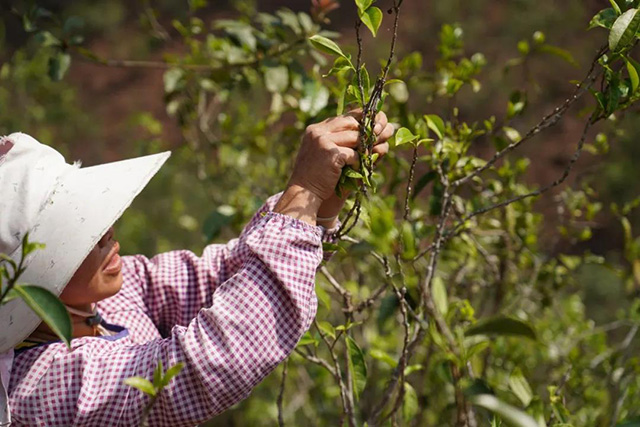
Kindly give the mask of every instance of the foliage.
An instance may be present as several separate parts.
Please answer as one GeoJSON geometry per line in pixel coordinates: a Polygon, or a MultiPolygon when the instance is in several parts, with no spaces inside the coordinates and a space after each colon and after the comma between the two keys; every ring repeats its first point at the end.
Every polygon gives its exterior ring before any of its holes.
{"type": "Polygon", "coordinates": [[[22,299],[50,328],[69,348],[72,335],[72,327],[69,315],[63,303],[50,291],[41,287],[20,283],[19,279],[28,267],[28,257],[35,251],[44,247],[44,245],[29,241],[29,236],[27,232],[22,240],[18,261],[5,254],[0,254],[0,303],[5,304],[16,298],[22,299]]]}
{"type": "MultiPolygon", "coordinates": [[[[70,44],[61,22],[31,25],[31,48],[15,52],[5,81],[25,81],[18,70],[40,61],[30,80],[54,95],[65,90],[64,81],[53,86],[41,76],[62,77],[67,59],[91,61],[104,67],[164,68],[165,105],[184,136],[165,172],[122,220],[119,231],[125,247],[147,252],[191,245],[231,238],[271,191],[284,186],[301,131],[309,124],[359,105],[370,113],[362,123],[361,170],[346,170],[338,191],[349,188],[357,190],[345,213],[345,226],[332,261],[319,270],[316,289],[319,302],[317,320],[288,361],[287,376],[270,376],[250,399],[212,423],[275,424],[279,413],[284,424],[369,425],[627,425],[640,416],[640,383],[637,334],[640,323],[640,244],[633,217],[639,201],[620,200],[610,206],[600,198],[598,176],[569,180],[583,151],[600,160],[620,138],[620,126],[638,99],[640,67],[637,59],[638,1],[611,0],[590,20],[591,57],[586,68],[579,66],[580,57],[556,45],[542,30],[501,47],[514,55],[502,61],[467,48],[464,28],[454,23],[441,25],[435,60],[401,47],[366,63],[367,49],[393,43],[387,35],[397,13],[401,29],[409,2],[344,1],[341,8],[352,10],[363,30],[354,47],[342,42],[338,34],[327,30],[327,18],[337,2],[313,1],[311,14],[284,9],[271,13],[258,12],[253,2],[237,1],[235,18],[204,23],[202,2],[191,2],[187,13],[171,15],[171,30],[150,19],[161,12],[145,13],[152,38],[168,33],[183,46],[155,62],[102,58],[80,39],[70,44]],[[583,121],[572,154],[556,177],[532,185],[528,175],[543,150],[528,149],[557,123],[583,121]],[[539,119],[534,72],[536,64],[554,68],[565,62],[581,75],[567,98],[550,91],[555,108],[539,119]],[[370,155],[372,116],[382,106],[397,127],[394,150],[376,168],[370,155]],[[613,218],[624,242],[620,250],[596,255],[585,250],[600,222],[613,218]],[[462,103],[483,95],[493,75],[501,75],[500,115],[471,114],[462,103]],[[553,210],[542,210],[534,203],[540,195],[553,202],[553,210]],[[273,389],[281,385],[282,405],[276,406],[273,389]],[[521,75],[525,84],[511,83],[505,76],[521,75]],[[596,312],[589,309],[606,303],[607,309],[596,312]],[[373,71],[381,57],[382,69],[373,71]]],[[[130,148],[132,155],[166,148],[161,122],[146,111],[132,120],[144,136],[130,148]]],[[[54,102],[42,96],[33,102],[50,107],[54,102]]],[[[73,98],[60,107],[73,110],[73,98]]]]}
{"type": "Polygon", "coordinates": [[[150,399],[143,412],[140,425],[144,426],[148,425],[147,419],[157,399],[164,388],[169,384],[172,379],[180,373],[184,366],[181,362],[169,367],[165,373],[162,362],[163,361],[159,360],[153,375],[153,381],[140,377],[131,377],[124,380],[125,384],[137,389],[150,397],[150,399]]]}

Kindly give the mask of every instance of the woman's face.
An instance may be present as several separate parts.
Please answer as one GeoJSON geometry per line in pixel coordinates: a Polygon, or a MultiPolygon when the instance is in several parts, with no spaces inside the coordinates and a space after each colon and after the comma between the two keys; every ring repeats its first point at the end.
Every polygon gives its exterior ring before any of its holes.
{"type": "Polygon", "coordinates": [[[115,233],[112,226],[91,251],[74,275],[62,293],[60,298],[65,304],[73,306],[80,306],[101,301],[118,293],[122,285],[122,263],[119,254],[119,243],[113,239],[115,233]]]}

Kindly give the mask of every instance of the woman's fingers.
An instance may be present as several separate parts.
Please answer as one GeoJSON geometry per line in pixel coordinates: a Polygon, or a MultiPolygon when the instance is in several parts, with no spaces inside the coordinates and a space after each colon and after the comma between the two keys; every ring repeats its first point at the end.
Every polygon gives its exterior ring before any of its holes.
{"type": "Polygon", "coordinates": [[[388,119],[385,113],[383,112],[379,112],[376,117],[375,120],[376,123],[374,127],[374,132],[378,135],[382,135],[380,134],[384,131],[388,124],[388,119]]]}
{"type": "Polygon", "coordinates": [[[359,161],[359,157],[358,153],[354,150],[350,148],[338,146],[337,149],[339,150],[341,159],[344,162],[343,166],[349,165],[356,169],[358,168],[360,163],[359,161]]]}
{"type": "MultiPolygon", "coordinates": [[[[358,146],[360,142],[360,134],[358,130],[351,130],[347,131],[334,132],[326,136],[334,143],[339,146],[354,148],[358,146]]],[[[378,145],[387,142],[392,137],[395,130],[392,124],[387,123],[383,131],[378,136],[375,145],[378,145]]]]}
{"type": "Polygon", "coordinates": [[[389,143],[386,142],[375,146],[372,150],[374,154],[379,154],[380,158],[388,154],[389,150],[389,143]]]}
{"type": "Polygon", "coordinates": [[[360,141],[360,135],[359,131],[355,130],[349,131],[344,131],[333,133],[327,135],[333,143],[339,146],[346,147],[354,148],[358,146],[360,141]]]}
{"type": "MultiPolygon", "coordinates": [[[[381,132],[378,136],[376,143],[376,145],[383,143],[389,140],[393,135],[395,131],[395,129],[393,125],[389,123],[387,123],[381,132]]],[[[386,115],[385,118],[386,120],[386,115]]]]}
{"type": "Polygon", "coordinates": [[[348,115],[342,115],[344,116],[333,117],[328,119],[321,123],[322,130],[327,133],[344,131],[349,130],[359,130],[359,121],[354,116],[348,115]]]}

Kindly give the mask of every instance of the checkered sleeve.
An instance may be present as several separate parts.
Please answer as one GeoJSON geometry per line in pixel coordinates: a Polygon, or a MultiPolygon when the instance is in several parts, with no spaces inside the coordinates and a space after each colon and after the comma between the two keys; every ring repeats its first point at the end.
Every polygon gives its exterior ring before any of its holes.
{"type": "MultiPolygon", "coordinates": [[[[140,294],[140,298],[148,314],[163,336],[167,336],[174,325],[187,325],[198,313],[200,309],[211,305],[217,286],[233,276],[245,263],[248,258],[252,256],[251,248],[242,242],[246,236],[262,223],[263,216],[273,211],[282,193],[269,198],[263,206],[259,209],[245,228],[238,239],[234,239],[226,244],[214,244],[206,247],[201,257],[189,251],[183,250],[164,253],[149,259],[141,255],[123,257],[124,263],[123,271],[126,293],[136,292],[140,294]]],[[[322,227],[309,227],[315,233],[319,232],[323,241],[332,242],[335,229],[327,230],[322,227]]],[[[331,253],[325,252],[322,258],[326,261],[330,258],[331,253]]]]}
{"type": "Polygon", "coordinates": [[[150,413],[149,426],[191,426],[211,418],[248,396],[253,388],[293,351],[300,337],[309,327],[316,312],[314,293],[314,276],[322,257],[321,230],[282,214],[270,212],[256,221],[237,242],[238,249],[246,253],[242,266],[216,287],[210,306],[201,310],[186,326],[174,325],[168,337],[137,345],[123,345],[118,341],[90,338],[73,340],[74,350],[69,353],[60,342],[47,346],[37,358],[38,364],[31,367],[12,392],[12,404],[18,425],[74,425],[92,426],[113,425],[138,425],[150,397],[122,383],[125,378],[138,376],[152,380],[155,367],[160,359],[165,368],[182,362],[185,368],[161,392],[150,413]]]}

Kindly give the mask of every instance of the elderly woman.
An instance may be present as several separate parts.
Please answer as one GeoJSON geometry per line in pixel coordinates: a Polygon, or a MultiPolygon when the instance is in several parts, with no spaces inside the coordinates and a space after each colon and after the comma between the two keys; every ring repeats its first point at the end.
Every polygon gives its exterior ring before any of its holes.
{"type": "MultiPolygon", "coordinates": [[[[248,396],[253,388],[291,353],[302,334],[308,329],[317,311],[313,277],[322,258],[322,239],[329,240],[344,202],[334,192],[344,165],[358,165],[358,112],[330,119],[307,128],[290,180],[284,192],[269,199],[237,238],[225,245],[209,245],[200,258],[187,250],[166,253],[148,259],[143,256],[120,256],[112,225],[170,155],[166,153],[87,168],[67,164],[58,152],[19,132],[0,141],[0,251],[17,260],[23,236],[29,231],[31,240],[45,243],[47,247],[32,254],[22,281],[41,286],[59,295],[71,314],[74,338],[70,350],[19,299],[0,307],[2,368],[1,409],[10,409],[13,425],[38,426],[127,426],[139,424],[150,397],[122,382],[127,378],[137,376],[151,379],[159,360],[166,367],[182,362],[185,369],[163,389],[149,413],[150,426],[188,426],[207,420],[248,396]]],[[[379,139],[374,151],[384,156],[393,130],[384,114],[379,114],[375,131],[379,139]]]]}

